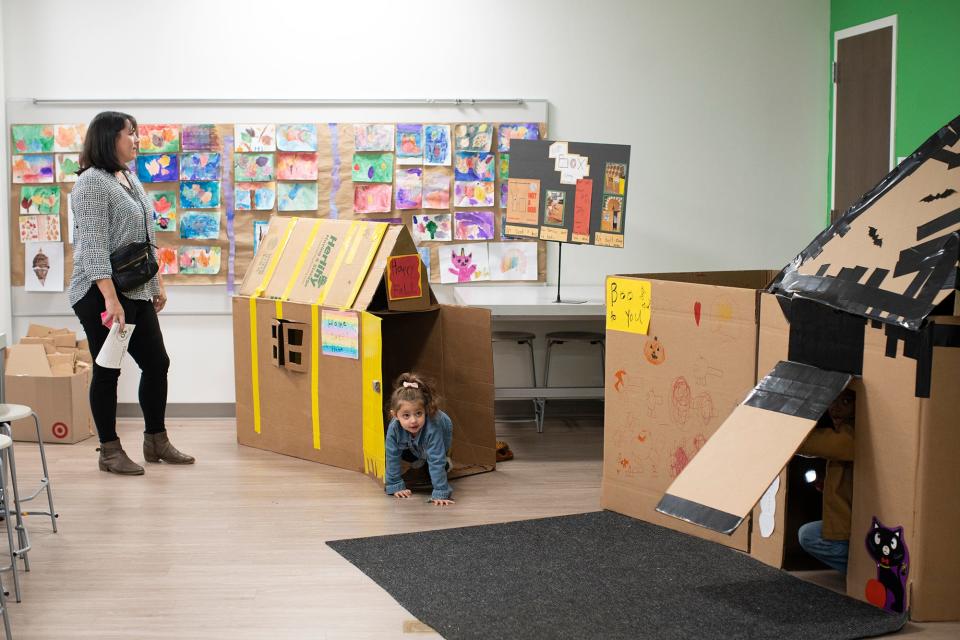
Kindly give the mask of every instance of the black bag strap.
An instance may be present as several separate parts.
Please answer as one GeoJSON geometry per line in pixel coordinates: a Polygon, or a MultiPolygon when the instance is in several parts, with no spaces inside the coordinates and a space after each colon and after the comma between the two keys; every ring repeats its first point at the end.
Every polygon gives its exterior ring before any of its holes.
{"type": "MultiPolygon", "coordinates": [[[[134,189],[132,181],[128,178],[128,183],[130,187],[128,191],[129,194],[136,199],[143,213],[143,218],[145,233],[145,238],[143,242],[155,248],[157,246],[150,242],[148,226],[147,225],[147,218],[150,217],[143,203],[143,201],[136,189],[134,189]]],[[[131,173],[126,170],[124,172],[128,177],[131,173]]]]}

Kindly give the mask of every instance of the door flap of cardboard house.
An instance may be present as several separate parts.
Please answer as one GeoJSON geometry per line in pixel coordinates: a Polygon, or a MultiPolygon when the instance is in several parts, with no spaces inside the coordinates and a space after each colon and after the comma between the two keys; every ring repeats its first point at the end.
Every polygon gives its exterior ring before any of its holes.
{"type": "Polygon", "coordinates": [[[849,384],[853,376],[782,360],[754,389],[743,403],[739,405],[671,484],[656,511],[729,535],[737,529],[831,404],[849,384]]]}

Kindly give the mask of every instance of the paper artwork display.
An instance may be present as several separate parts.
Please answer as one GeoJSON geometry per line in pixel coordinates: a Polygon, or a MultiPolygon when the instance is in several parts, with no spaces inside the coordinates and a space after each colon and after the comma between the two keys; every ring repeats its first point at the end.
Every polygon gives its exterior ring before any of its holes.
{"type": "Polygon", "coordinates": [[[425,168],[423,176],[423,195],[422,200],[424,209],[442,209],[449,210],[450,206],[450,189],[451,177],[448,170],[440,168],[425,168]]]}
{"type": "Polygon", "coordinates": [[[557,190],[547,190],[545,194],[545,209],[544,224],[556,226],[563,226],[566,200],[566,192],[557,190]]]}
{"type": "Polygon", "coordinates": [[[157,253],[160,275],[177,274],[179,271],[177,249],[174,247],[158,247],[157,253]]]}
{"type": "Polygon", "coordinates": [[[457,152],[455,155],[454,170],[454,179],[460,181],[474,181],[493,182],[495,177],[494,174],[494,163],[495,159],[494,154],[490,153],[457,152]]]}
{"type": "Polygon", "coordinates": [[[398,300],[419,298],[423,295],[422,284],[422,263],[419,254],[410,254],[408,255],[392,256],[387,258],[387,295],[389,300],[398,300]]]}
{"type": "Polygon", "coordinates": [[[276,191],[274,182],[242,182],[235,185],[235,191],[234,206],[236,210],[272,210],[274,206],[276,191]]]}
{"type": "Polygon", "coordinates": [[[603,195],[601,215],[601,231],[617,233],[621,232],[621,227],[623,208],[623,197],[614,195],[603,195]]]}
{"type": "Polygon", "coordinates": [[[27,124],[25,125],[11,125],[12,151],[16,153],[45,153],[54,151],[54,125],[27,124]]]}
{"type": "Polygon", "coordinates": [[[145,153],[168,153],[180,151],[180,130],[179,126],[172,124],[141,124],[139,127],[139,151],[145,153]]]}
{"type": "Polygon", "coordinates": [[[396,163],[402,165],[419,165],[423,163],[423,125],[417,124],[398,124],[396,127],[396,163]]]}
{"type": "Polygon", "coordinates": [[[416,209],[420,209],[422,205],[422,168],[418,167],[411,168],[398,168],[396,171],[396,209],[401,210],[416,209]]]}
{"type": "Polygon", "coordinates": [[[177,231],[177,211],[168,211],[162,214],[158,213],[155,211],[153,216],[154,222],[154,230],[159,233],[164,232],[164,233],[168,232],[172,233],[177,231]]]}
{"type": "Polygon", "coordinates": [[[354,127],[354,147],[356,151],[394,151],[394,134],[395,128],[393,124],[356,124],[354,127]]]}
{"type": "Polygon", "coordinates": [[[469,123],[456,125],[454,132],[457,150],[461,151],[480,152],[490,152],[493,135],[493,125],[489,123],[469,123]]]}
{"type": "Polygon", "coordinates": [[[508,182],[504,180],[500,185],[499,208],[503,209],[507,208],[509,186],[508,182]]]}
{"type": "Polygon", "coordinates": [[[540,181],[535,179],[509,179],[508,202],[506,216],[507,222],[529,225],[535,225],[539,224],[540,181]]]}
{"type": "Polygon", "coordinates": [[[220,180],[222,173],[222,157],[220,153],[214,152],[194,152],[190,153],[183,153],[180,157],[180,180],[197,180],[201,181],[208,180],[220,180]]]}
{"type": "Polygon", "coordinates": [[[276,150],[276,126],[273,124],[236,124],[234,128],[234,141],[235,151],[240,152],[271,152],[276,150]]]}
{"type": "Polygon", "coordinates": [[[449,166],[451,163],[451,152],[450,125],[425,125],[424,130],[424,164],[432,166],[449,166]]]}
{"type": "Polygon", "coordinates": [[[487,243],[473,243],[458,245],[447,245],[439,248],[441,283],[463,283],[490,279],[488,249],[487,243]]]}
{"type": "Polygon", "coordinates": [[[540,138],[539,123],[512,123],[508,124],[500,124],[498,128],[498,151],[507,153],[510,149],[510,141],[514,139],[527,140],[537,140],[540,138]]]}
{"type": "Polygon", "coordinates": [[[625,191],[626,175],[627,165],[622,163],[606,163],[604,179],[604,194],[624,195],[625,191]]]}
{"type": "Polygon", "coordinates": [[[212,151],[219,150],[221,146],[220,136],[216,126],[212,124],[199,124],[189,125],[183,125],[181,132],[181,146],[183,151],[212,151]]]}
{"type": "Polygon", "coordinates": [[[494,204],[494,199],[495,187],[494,183],[477,181],[468,182],[456,181],[454,188],[454,199],[455,207],[492,207],[494,204]]]}
{"type": "Polygon", "coordinates": [[[589,159],[585,156],[571,153],[559,154],[555,159],[555,170],[560,172],[560,183],[567,185],[575,185],[579,179],[582,179],[590,175],[589,159]]]}
{"type": "Polygon", "coordinates": [[[39,154],[35,155],[11,155],[12,169],[12,179],[14,183],[21,184],[53,183],[55,175],[53,154],[39,154]]]}
{"type": "Polygon", "coordinates": [[[24,243],[34,241],[61,241],[60,220],[59,215],[21,215],[18,220],[19,224],[20,237],[20,241],[24,243]]]}
{"type": "Polygon", "coordinates": [[[178,222],[180,238],[191,240],[217,240],[220,235],[220,221],[221,213],[218,209],[214,211],[185,211],[180,214],[178,222]]]}
{"type": "Polygon", "coordinates": [[[19,211],[20,215],[35,214],[60,214],[60,198],[61,192],[59,186],[22,186],[20,192],[20,207],[19,211]]]}
{"type": "Polygon", "coordinates": [[[271,181],[275,179],[275,173],[274,154],[270,153],[238,153],[234,155],[234,180],[237,182],[260,182],[271,181]]]}
{"type": "Polygon", "coordinates": [[[377,213],[390,212],[392,209],[392,184],[356,184],[354,198],[354,213],[377,213]]]}
{"type": "Polygon", "coordinates": [[[62,292],[64,288],[64,254],[62,242],[27,242],[24,254],[24,285],[25,291],[36,292],[62,292]]]}
{"type": "Polygon", "coordinates": [[[175,182],[179,180],[178,161],[177,154],[150,154],[138,155],[136,159],[136,174],[142,183],[175,182]]]}
{"type": "Polygon", "coordinates": [[[355,153],[353,156],[352,179],[355,182],[393,183],[393,153],[355,153]]]}
{"type": "Polygon", "coordinates": [[[494,212],[490,211],[458,211],[454,213],[454,236],[456,240],[490,240],[494,239],[494,212]]]}
{"type": "Polygon", "coordinates": [[[177,193],[173,191],[153,191],[148,193],[153,202],[154,214],[155,230],[159,232],[176,231],[177,193]]]}
{"type": "Polygon", "coordinates": [[[499,160],[498,171],[498,176],[501,181],[507,181],[509,177],[509,159],[510,157],[508,153],[500,154],[499,160]]]}
{"type": "Polygon", "coordinates": [[[57,153],[55,157],[56,182],[76,182],[78,177],[77,173],[80,168],[78,153],[57,153]]]}
{"type": "Polygon", "coordinates": [[[490,280],[538,280],[538,255],[536,242],[492,242],[488,244],[490,276],[490,280]]]}
{"type": "Polygon", "coordinates": [[[428,281],[430,274],[431,256],[431,252],[430,247],[419,247],[418,252],[421,261],[426,274],[428,275],[428,281]]]}
{"type": "Polygon", "coordinates": [[[218,208],[220,205],[220,183],[215,181],[185,181],[180,183],[180,209],[195,209],[218,208]]]}
{"type": "Polygon", "coordinates": [[[57,152],[78,152],[82,150],[83,142],[85,136],[87,125],[83,124],[56,124],[54,127],[54,146],[53,150],[57,152]]]}
{"type": "Polygon", "coordinates": [[[261,220],[253,220],[253,251],[255,255],[259,248],[261,242],[268,232],[269,226],[269,221],[261,220]]]}
{"type": "Polygon", "coordinates": [[[354,359],[358,359],[359,353],[359,315],[355,312],[323,309],[321,319],[321,351],[323,355],[327,355],[354,359]]]}
{"type": "Polygon", "coordinates": [[[572,231],[572,240],[575,242],[589,242],[590,238],[591,202],[592,204],[593,179],[584,178],[577,181],[574,197],[574,217],[572,231]]]}
{"type": "Polygon", "coordinates": [[[178,255],[179,273],[193,275],[198,274],[213,275],[219,273],[221,265],[221,250],[220,246],[200,247],[194,247],[184,246],[179,249],[178,255]]]}
{"type": "Polygon", "coordinates": [[[412,235],[415,242],[432,241],[449,241],[452,239],[451,228],[451,213],[443,213],[441,214],[430,214],[414,215],[412,221],[412,235]]]}
{"type": "Polygon", "coordinates": [[[278,183],[277,199],[278,207],[278,211],[316,211],[318,208],[318,188],[316,183],[278,183]]]}
{"type": "Polygon", "coordinates": [[[276,178],[279,180],[318,180],[318,154],[310,152],[283,152],[277,154],[276,165],[276,178]]]}
{"type": "Polygon", "coordinates": [[[280,124],[277,128],[277,147],[280,151],[303,152],[313,152],[317,151],[317,128],[315,124],[299,123],[292,124],[280,124]]]}

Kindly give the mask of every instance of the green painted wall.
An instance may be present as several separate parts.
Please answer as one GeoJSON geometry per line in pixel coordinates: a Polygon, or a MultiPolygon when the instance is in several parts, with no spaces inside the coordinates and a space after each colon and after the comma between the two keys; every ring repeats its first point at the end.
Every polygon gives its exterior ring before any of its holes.
{"type": "MultiPolygon", "coordinates": [[[[930,135],[960,113],[960,39],[955,32],[956,25],[960,24],[960,0],[831,0],[831,64],[833,60],[833,38],[835,32],[892,15],[897,15],[896,79],[894,149],[896,158],[908,155],[930,135]]],[[[832,143],[828,165],[827,223],[829,218],[832,166],[832,143]]],[[[833,113],[833,88],[831,83],[829,133],[832,141],[833,113]]]]}

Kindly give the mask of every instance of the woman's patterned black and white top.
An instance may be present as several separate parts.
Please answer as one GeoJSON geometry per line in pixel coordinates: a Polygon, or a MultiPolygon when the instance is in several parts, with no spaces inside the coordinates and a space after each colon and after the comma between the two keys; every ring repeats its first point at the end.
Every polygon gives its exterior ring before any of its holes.
{"type": "MultiPolygon", "coordinates": [[[[114,174],[97,168],[90,168],[80,174],[71,192],[74,232],[74,267],[69,289],[69,303],[73,306],[86,294],[94,281],[112,277],[110,254],[118,248],[133,242],[143,242],[146,228],[150,237],[149,241],[155,245],[156,241],[152,210],[152,201],[135,175],[127,171],[126,175],[133,193],[127,191],[114,174]]],[[[159,293],[158,277],[156,276],[144,285],[123,294],[127,299],[150,300],[159,293]]]]}

